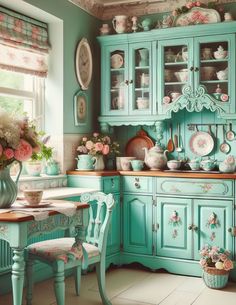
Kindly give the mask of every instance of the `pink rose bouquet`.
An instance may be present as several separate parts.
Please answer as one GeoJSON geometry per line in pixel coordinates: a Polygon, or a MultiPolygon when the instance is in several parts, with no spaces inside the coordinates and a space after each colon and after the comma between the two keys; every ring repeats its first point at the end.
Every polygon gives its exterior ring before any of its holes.
{"type": "Polygon", "coordinates": [[[201,257],[200,262],[200,264],[204,270],[205,267],[215,267],[216,269],[229,271],[230,270],[234,268],[234,266],[232,260],[228,257],[230,256],[230,252],[222,248],[215,246],[213,246],[205,245],[201,251],[200,252],[201,257]]]}
{"type": "Polygon", "coordinates": [[[106,155],[113,153],[118,154],[119,152],[119,144],[116,142],[112,142],[111,138],[109,136],[100,134],[101,133],[94,132],[92,136],[90,137],[82,137],[81,142],[80,140],[79,145],[77,148],[78,153],[80,154],[84,154],[97,155],[97,154],[106,155]]]}
{"type": "Polygon", "coordinates": [[[38,136],[34,125],[28,121],[26,117],[22,118],[18,118],[11,115],[4,110],[0,109],[0,169],[2,169],[9,165],[15,161],[25,161],[31,158],[34,151],[38,149],[39,145],[38,136]]]}

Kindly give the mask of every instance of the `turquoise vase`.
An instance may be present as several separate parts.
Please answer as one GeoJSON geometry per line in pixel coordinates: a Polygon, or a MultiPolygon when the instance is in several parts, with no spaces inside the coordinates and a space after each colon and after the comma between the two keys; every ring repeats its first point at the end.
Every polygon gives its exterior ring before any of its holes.
{"type": "Polygon", "coordinates": [[[13,203],[16,199],[17,195],[17,189],[18,191],[17,185],[22,169],[22,165],[19,161],[20,167],[19,172],[15,181],[15,183],[12,179],[10,175],[10,168],[8,167],[6,167],[2,169],[0,169],[0,208],[9,208],[13,203]]]}

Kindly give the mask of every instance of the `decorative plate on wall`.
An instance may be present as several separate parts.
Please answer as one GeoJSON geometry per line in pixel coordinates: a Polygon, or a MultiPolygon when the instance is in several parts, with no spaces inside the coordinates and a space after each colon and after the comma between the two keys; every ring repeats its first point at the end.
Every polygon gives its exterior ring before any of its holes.
{"type": "Polygon", "coordinates": [[[191,137],[189,143],[190,148],[192,152],[196,155],[201,156],[205,156],[211,153],[214,148],[214,140],[212,136],[207,132],[200,131],[196,131],[191,137]]]}
{"type": "Polygon", "coordinates": [[[141,131],[138,131],[136,136],[130,139],[127,143],[125,149],[125,156],[131,156],[135,157],[139,160],[144,160],[145,155],[145,151],[143,149],[145,146],[148,150],[149,149],[154,146],[154,144],[151,138],[147,136],[147,133],[143,130],[139,130],[141,131]]]}

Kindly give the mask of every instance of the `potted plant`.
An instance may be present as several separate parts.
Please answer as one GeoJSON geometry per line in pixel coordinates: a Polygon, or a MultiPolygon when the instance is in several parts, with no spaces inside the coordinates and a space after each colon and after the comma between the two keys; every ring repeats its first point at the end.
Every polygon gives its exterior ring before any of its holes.
{"type": "Polygon", "coordinates": [[[228,281],[229,271],[234,268],[232,260],[229,258],[230,252],[220,247],[214,246],[205,245],[200,252],[201,257],[200,262],[201,267],[202,266],[203,270],[203,274],[202,276],[205,283],[209,288],[219,289],[225,287],[228,281]]]}
{"type": "MultiPolygon", "coordinates": [[[[26,169],[27,173],[31,176],[39,176],[42,170],[43,165],[43,161],[45,161],[47,162],[52,159],[53,148],[49,146],[46,145],[50,137],[43,137],[43,135],[40,141],[38,141],[38,150],[34,151],[29,161],[26,162],[26,169]]],[[[41,132],[41,136],[42,135],[45,133],[41,132]]]]}

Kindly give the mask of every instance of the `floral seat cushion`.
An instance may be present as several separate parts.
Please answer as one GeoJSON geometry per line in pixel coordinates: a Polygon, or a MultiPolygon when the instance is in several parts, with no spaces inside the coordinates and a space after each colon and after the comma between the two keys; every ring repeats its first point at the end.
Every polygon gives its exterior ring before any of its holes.
{"type": "Polygon", "coordinates": [[[66,264],[71,257],[78,260],[83,258],[83,248],[84,248],[87,254],[88,258],[94,257],[100,255],[99,249],[95,246],[91,244],[87,243],[83,243],[83,247],[81,244],[75,244],[75,238],[58,238],[56,239],[43,241],[39,242],[29,245],[27,249],[29,253],[34,254],[43,258],[50,261],[59,260],[63,260],[66,264]]]}

